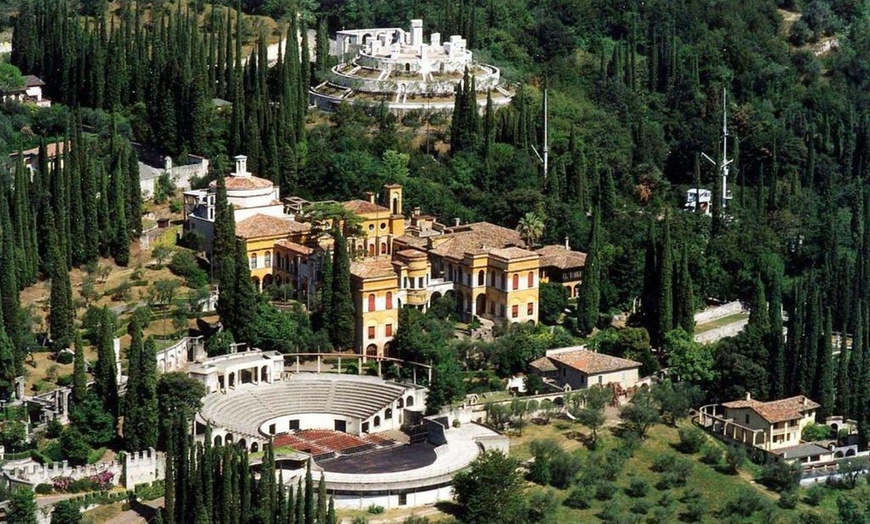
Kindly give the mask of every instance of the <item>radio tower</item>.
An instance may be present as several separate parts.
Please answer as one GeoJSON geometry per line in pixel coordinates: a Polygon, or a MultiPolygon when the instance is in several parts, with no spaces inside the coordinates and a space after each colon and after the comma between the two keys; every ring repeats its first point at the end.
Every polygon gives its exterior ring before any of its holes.
{"type": "Polygon", "coordinates": [[[727,200],[727,179],[729,172],[729,167],[733,160],[727,158],[728,129],[727,124],[727,91],[723,87],[723,116],[722,139],[722,148],[721,163],[718,163],[705,153],[701,153],[702,157],[715,166],[721,172],[722,182],[721,209],[725,209],[727,200]]]}

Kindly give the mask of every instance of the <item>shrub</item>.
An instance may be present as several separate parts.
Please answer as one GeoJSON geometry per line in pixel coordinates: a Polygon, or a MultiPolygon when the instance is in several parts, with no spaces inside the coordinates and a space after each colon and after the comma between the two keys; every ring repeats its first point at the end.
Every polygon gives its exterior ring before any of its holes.
{"type": "Polygon", "coordinates": [[[715,445],[710,444],[702,446],[701,451],[702,452],[701,461],[706,464],[714,466],[718,465],[721,460],[722,456],[721,450],[715,445]]]}
{"type": "Polygon", "coordinates": [[[46,438],[56,438],[60,436],[64,428],[62,423],[56,418],[49,421],[46,426],[46,438]]]}
{"type": "Polygon", "coordinates": [[[825,494],[825,488],[820,485],[814,485],[806,490],[804,500],[808,505],[813,506],[817,506],[821,503],[824,498],[825,494]]]}
{"type": "Polygon", "coordinates": [[[380,514],[384,513],[385,509],[383,506],[372,504],[367,509],[368,513],[373,514],[380,514]]]}
{"type": "Polygon", "coordinates": [[[589,486],[575,486],[569,493],[563,503],[565,506],[576,509],[587,509],[591,506],[592,496],[589,486]]]}
{"type": "Polygon", "coordinates": [[[725,456],[725,462],[723,470],[724,472],[732,475],[736,475],[738,471],[738,467],[742,464],[746,457],[746,451],[743,446],[733,445],[728,447],[725,456]]]}
{"type": "Polygon", "coordinates": [[[608,522],[618,522],[622,520],[624,510],[621,504],[617,501],[608,501],[603,507],[599,515],[602,520],[608,522]]]}
{"type": "Polygon", "coordinates": [[[642,515],[648,513],[651,508],[653,507],[653,503],[643,499],[635,501],[632,505],[630,509],[632,513],[638,514],[642,515]]]}
{"type": "Polygon", "coordinates": [[[744,489],[732,499],[726,502],[719,515],[737,516],[745,518],[764,508],[765,503],[760,494],[753,490],[744,489]]]}
{"type": "Polygon", "coordinates": [[[687,504],[691,502],[701,500],[704,495],[696,488],[692,487],[687,489],[680,498],[681,502],[687,504]]]}
{"type": "Polygon", "coordinates": [[[550,464],[551,479],[550,484],[555,487],[562,489],[567,488],[573,481],[582,467],[582,463],[579,457],[566,451],[562,451],[551,459],[550,464]]]}
{"type": "Polygon", "coordinates": [[[370,522],[369,521],[366,517],[362,516],[358,516],[351,520],[352,524],[367,524],[370,522]]]}
{"type": "Polygon", "coordinates": [[[52,484],[41,483],[36,486],[35,490],[36,494],[41,495],[46,495],[51,494],[54,490],[52,484]]]}
{"type": "Polygon", "coordinates": [[[810,511],[801,513],[799,520],[799,524],[823,524],[827,522],[826,518],[815,512],[811,512],[810,511]]]}
{"type": "Polygon", "coordinates": [[[761,474],[760,481],[769,488],[777,492],[788,491],[797,487],[799,483],[801,475],[801,468],[799,464],[789,464],[783,461],[774,461],[765,465],[761,474]]]}
{"type": "Polygon", "coordinates": [[[644,480],[640,478],[635,478],[630,481],[629,486],[625,490],[626,494],[630,497],[635,498],[640,498],[645,497],[649,488],[649,484],[644,480]]]}
{"type": "Polygon", "coordinates": [[[704,501],[699,499],[700,500],[694,500],[686,505],[686,509],[681,516],[685,522],[701,522],[706,514],[707,512],[707,505],[704,501]]]}
{"type": "Polygon", "coordinates": [[[679,428],[679,435],[680,441],[677,447],[682,453],[692,454],[696,453],[700,450],[706,439],[702,431],[693,427],[679,428]]]}
{"type": "Polygon", "coordinates": [[[618,488],[613,482],[607,481],[603,481],[597,485],[595,492],[595,498],[599,500],[604,501],[612,499],[616,493],[618,488]]]}
{"type": "Polygon", "coordinates": [[[782,493],[781,493],[780,497],[777,502],[778,506],[783,509],[794,509],[797,505],[799,501],[799,497],[795,491],[787,491],[782,493]]]}
{"type": "Polygon", "coordinates": [[[74,359],[74,353],[67,351],[63,351],[58,354],[56,361],[57,363],[63,365],[67,365],[72,363],[74,359]]]}

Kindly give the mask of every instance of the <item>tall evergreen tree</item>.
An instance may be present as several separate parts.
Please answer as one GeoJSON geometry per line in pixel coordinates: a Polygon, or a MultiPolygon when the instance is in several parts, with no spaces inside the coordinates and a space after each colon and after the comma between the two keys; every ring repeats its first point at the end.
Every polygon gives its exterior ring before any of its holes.
{"type": "Polygon", "coordinates": [[[354,336],[354,305],[351,293],[350,276],[350,261],[346,238],[336,229],[333,233],[334,240],[333,255],[333,271],[332,304],[329,312],[331,317],[328,318],[330,338],[334,346],[339,349],[349,348],[353,344],[354,336]]]}
{"type": "Polygon", "coordinates": [[[80,332],[76,330],[75,339],[75,344],[72,394],[72,399],[74,403],[79,403],[83,402],[88,392],[87,385],[88,379],[87,374],[86,363],[84,353],[84,345],[80,332]]]}
{"type": "Polygon", "coordinates": [[[849,413],[850,392],[849,371],[849,350],[847,346],[847,340],[845,324],[841,332],[839,354],[837,360],[837,376],[836,395],[835,412],[842,414],[849,413]]]}
{"type": "Polygon", "coordinates": [[[691,335],[694,331],[695,324],[694,317],[695,308],[694,301],[694,294],[688,261],[688,247],[684,244],[680,255],[679,262],[676,267],[674,279],[674,328],[679,327],[691,335]]]}
{"type": "Polygon", "coordinates": [[[118,380],[114,347],[114,333],[115,327],[111,312],[105,306],[101,311],[98,337],[97,342],[97,360],[94,373],[94,390],[105,410],[117,418],[119,405],[118,380]]]}
{"type": "Polygon", "coordinates": [[[577,330],[584,335],[591,333],[597,322],[599,313],[601,293],[600,289],[602,270],[600,257],[601,237],[601,213],[597,208],[594,213],[583,278],[578,292],[577,313],[577,330]]]}
{"type": "Polygon", "coordinates": [[[50,276],[51,280],[49,324],[52,344],[56,352],[70,347],[74,338],[74,326],[73,321],[74,313],[71,287],[66,256],[61,250],[61,246],[58,241],[58,234],[54,226],[53,213],[49,207],[45,212],[46,227],[49,231],[48,241],[50,252],[50,276]]]}
{"type": "Polygon", "coordinates": [[[259,295],[252,282],[247,254],[246,243],[239,238],[236,243],[235,273],[235,281],[231,296],[233,301],[231,305],[232,311],[230,317],[233,322],[224,324],[233,333],[235,340],[244,341],[255,341],[258,334],[254,331],[258,312],[259,295]]]}
{"type": "Polygon", "coordinates": [[[232,325],[235,299],[233,295],[236,281],[236,246],[235,223],[233,208],[228,203],[224,176],[219,173],[216,184],[215,207],[214,238],[211,253],[211,264],[214,282],[218,285],[219,293],[217,309],[225,325],[232,325]]]}
{"type": "Polygon", "coordinates": [[[835,404],[835,373],[833,359],[833,353],[832,340],[833,336],[832,323],[832,316],[830,308],[826,308],[824,326],[823,336],[819,344],[819,355],[818,374],[816,382],[818,386],[815,394],[821,406],[819,413],[819,418],[823,420],[834,413],[835,404]]]}
{"type": "Polygon", "coordinates": [[[323,472],[322,472],[318,483],[317,504],[317,514],[316,521],[318,524],[327,522],[327,494],[325,480],[323,472]]]}
{"type": "Polygon", "coordinates": [[[664,339],[664,335],[674,327],[673,277],[674,271],[673,245],[670,222],[670,212],[665,210],[665,217],[663,223],[663,231],[661,244],[659,248],[658,265],[657,270],[659,275],[658,279],[659,287],[658,291],[659,297],[657,303],[659,309],[657,321],[650,333],[651,343],[656,347],[660,346],[664,339]]]}
{"type": "Polygon", "coordinates": [[[786,385],[787,367],[786,347],[783,338],[782,297],[782,277],[781,270],[779,267],[772,276],[770,298],[768,307],[769,313],[769,331],[765,341],[771,359],[769,367],[770,373],[771,394],[773,398],[785,398],[787,391],[786,385]]]}
{"type": "Polygon", "coordinates": [[[315,508],[314,489],[314,485],[311,470],[311,460],[309,459],[306,466],[306,471],[304,487],[304,501],[305,513],[304,524],[314,524],[317,516],[315,508]]]}

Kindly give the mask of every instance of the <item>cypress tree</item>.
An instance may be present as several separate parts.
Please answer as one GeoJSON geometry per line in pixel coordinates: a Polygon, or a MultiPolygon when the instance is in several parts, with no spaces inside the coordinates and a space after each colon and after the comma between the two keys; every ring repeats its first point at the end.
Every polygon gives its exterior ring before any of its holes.
{"type": "Polygon", "coordinates": [[[771,284],[770,300],[768,305],[769,317],[769,332],[766,338],[766,343],[771,360],[769,368],[771,372],[769,382],[772,386],[772,397],[776,399],[784,398],[786,394],[787,361],[785,344],[783,338],[781,267],[774,273],[771,284]]]}
{"type": "Polygon", "coordinates": [[[296,524],[305,524],[306,522],[305,505],[302,484],[302,479],[299,479],[297,484],[296,497],[296,524]]]}
{"type": "Polygon", "coordinates": [[[259,486],[258,509],[260,513],[260,521],[264,523],[273,523],[275,520],[277,500],[276,502],[275,462],[273,449],[271,443],[264,445],[264,455],[262,461],[259,486]]]}
{"type": "Polygon", "coordinates": [[[839,414],[845,414],[849,412],[850,393],[849,370],[849,351],[847,345],[847,339],[845,323],[841,332],[839,353],[837,361],[837,375],[836,398],[835,411],[839,414]]]}
{"type": "Polygon", "coordinates": [[[80,332],[77,329],[75,335],[74,365],[73,374],[72,397],[74,403],[81,403],[85,398],[88,392],[87,385],[88,380],[84,352],[84,346],[80,332]]]}
{"type": "Polygon", "coordinates": [[[330,496],[329,503],[327,513],[327,520],[328,524],[338,524],[337,517],[335,510],[334,502],[334,498],[330,496]]]}
{"type": "Polygon", "coordinates": [[[14,233],[5,194],[0,193],[0,309],[2,313],[3,326],[12,346],[13,356],[17,369],[22,372],[21,363],[24,359],[25,343],[24,329],[21,322],[20,289],[16,267],[17,260],[14,233]]]}
{"type": "Polygon", "coordinates": [[[684,244],[675,272],[674,293],[674,327],[679,327],[691,335],[694,331],[694,295],[691,277],[689,270],[688,259],[688,247],[684,244]]]}
{"type": "Polygon", "coordinates": [[[863,302],[859,302],[856,314],[855,328],[852,341],[852,348],[849,354],[848,364],[849,366],[848,381],[851,386],[850,391],[849,409],[846,416],[853,418],[859,418],[863,399],[860,395],[862,387],[860,382],[864,374],[864,333],[863,302]]]}
{"type": "Polygon", "coordinates": [[[219,522],[222,524],[231,524],[233,520],[233,504],[234,500],[233,481],[233,473],[234,467],[233,463],[232,446],[226,445],[221,451],[222,466],[221,469],[221,494],[220,499],[221,503],[220,512],[220,518],[219,522]]]}
{"type": "Polygon", "coordinates": [[[323,472],[321,474],[318,485],[317,504],[317,516],[316,521],[318,524],[327,522],[327,494],[325,480],[323,472]]]}
{"type": "Polygon", "coordinates": [[[128,350],[128,370],[127,393],[124,399],[124,437],[126,448],[132,452],[143,448],[140,441],[140,433],[142,429],[142,422],[139,414],[140,400],[137,396],[141,390],[140,383],[141,378],[140,374],[143,351],[143,333],[138,319],[135,315],[128,325],[128,333],[131,337],[131,343],[128,350]]]}
{"type": "Polygon", "coordinates": [[[769,333],[770,329],[768,308],[765,289],[763,282],[759,276],[755,277],[752,298],[750,302],[750,313],[748,325],[754,329],[761,335],[769,333]]]}
{"type": "Polygon", "coordinates": [[[236,247],[235,224],[233,208],[228,203],[224,176],[219,173],[216,185],[215,208],[214,239],[210,257],[213,276],[213,281],[218,285],[219,295],[217,309],[225,325],[233,324],[233,305],[235,301],[233,294],[236,278],[235,272],[236,264],[236,247]]]}
{"type": "Polygon", "coordinates": [[[354,337],[354,305],[351,293],[350,278],[350,262],[346,238],[336,229],[333,233],[334,240],[333,255],[333,271],[332,306],[329,312],[331,317],[326,320],[329,322],[330,338],[335,348],[344,349],[352,345],[354,337]]]}
{"type": "Polygon", "coordinates": [[[295,497],[293,488],[291,484],[287,489],[287,519],[285,522],[288,524],[296,524],[300,521],[297,520],[297,513],[295,497]]]}
{"type": "Polygon", "coordinates": [[[31,207],[30,186],[32,185],[23,168],[23,154],[19,149],[18,160],[15,164],[14,175],[14,202],[12,214],[16,235],[17,267],[19,271],[18,276],[19,285],[23,287],[35,283],[38,265],[38,249],[35,236],[37,228],[31,207]]]}
{"type": "Polygon", "coordinates": [[[822,326],[820,298],[817,286],[813,286],[809,299],[807,310],[808,314],[807,318],[805,335],[802,340],[802,352],[803,360],[801,364],[801,394],[810,395],[816,389],[816,381],[818,377],[818,349],[820,340],[822,336],[822,326]]]}
{"type": "Polygon", "coordinates": [[[319,307],[319,314],[316,318],[316,328],[320,329],[328,325],[329,319],[333,317],[331,311],[333,303],[333,296],[332,292],[334,276],[333,265],[333,252],[329,251],[325,251],[321,259],[322,263],[321,272],[323,277],[319,285],[320,300],[319,307]]]}
{"type": "Polygon", "coordinates": [[[591,332],[597,323],[600,304],[600,282],[602,271],[599,251],[601,244],[601,212],[596,208],[593,220],[583,277],[578,293],[577,314],[577,328],[580,333],[587,335],[591,332]]]}
{"type": "Polygon", "coordinates": [[[118,381],[114,348],[114,323],[111,313],[108,308],[104,307],[101,312],[98,338],[97,343],[97,360],[94,375],[94,390],[106,411],[117,418],[119,401],[118,386],[118,381]]]}
{"type": "Polygon", "coordinates": [[[286,498],[286,492],[284,484],[283,469],[279,470],[279,477],[277,486],[276,507],[277,507],[275,521],[278,524],[290,524],[288,521],[290,517],[291,513],[288,512],[288,506],[286,498]]]}
{"type": "Polygon", "coordinates": [[[600,180],[599,185],[599,202],[604,220],[608,220],[614,216],[616,209],[616,189],[612,171],[609,167],[606,166],[599,171],[600,180]]]}
{"type": "Polygon", "coordinates": [[[316,71],[317,71],[316,80],[320,81],[329,70],[329,43],[326,20],[326,16],[319,16],[317,23],[317,29],[315,45],[315,49],[316,71]]]}
{"type": "Polygon", "coordinates": [[[305,515],[304,524],[314,524],[316,519],[314,495],[314,487],[311,469],[311,459],[307,460],[304,490],[304,499],[305,515]]]}
{"type": "Polygon", "coordinates": [[[658,263],[658,281],[659,285],[657,305],[659,309],[658,322],[650,333],[651,341],[654,347],[660,346],[666,334],[674,328],[673,275],[674,271],[673,252],[669,211],[665,211],[662,240],[659,250],[658,263]]]}
{"type": "Polygon", "coordinates": [[[0,324],[0,391],[3,397],[10,400],[14,397],[15,389],[15,379],[17,375],[17,364],[15,358],[15,353],[12,342],[7,335],[4,327],[0,324]]]}
{"type": "Polygon", "coordinates": [[[239,238],[236,243],[236,263],[235,272],[236,280],[233,288],[232,297],[234,301],[232,305],[231,323],[225,324],[233,334],[236,340],[245,341],[255,341],[257,334],[254,330],[258,311],[259,295],[251,279],[246,247],[246,243],[239,238]]]}
{"type": "Polygon", "coordinates": [[[71,285],[68,270],[66,257],[61,250],[61,246],[58,241],[58,233],[55,229],[52,210],[48,208],[45,215],[46,227],[49,231],[48,241],[50,253],[50,275],[51,279],[50,296],[50,309],[49,318],[50,334],[54,350],[58,352],[71,346],[74,336],[74,328],[73,319],[74,315],[71,285]]]}
{"type": "Polygon", "coordinates": [[[819,355],[818,376],[816,382],[818,389],[816,396],[821,406],[819,417],[822,420],[834,413],[835,391],[832,338],[833,337],[832,324],[832,316],[830,308],[826,308],[823,337],[820,341],[819,348],[819,355]]]}

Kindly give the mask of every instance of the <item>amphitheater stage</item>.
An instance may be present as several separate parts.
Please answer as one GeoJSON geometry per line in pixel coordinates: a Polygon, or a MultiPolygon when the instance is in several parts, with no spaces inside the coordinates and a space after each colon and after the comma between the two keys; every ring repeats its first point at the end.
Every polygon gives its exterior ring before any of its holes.
{"type": "Polygon", "coordinates": [[[434,463],[437,458],[434,445],[426,443],[407,445],[382,449],[360,454],[342,456],[317,463],[326,473],[372,474],[401,472],[425,467],[434,463]]]}

